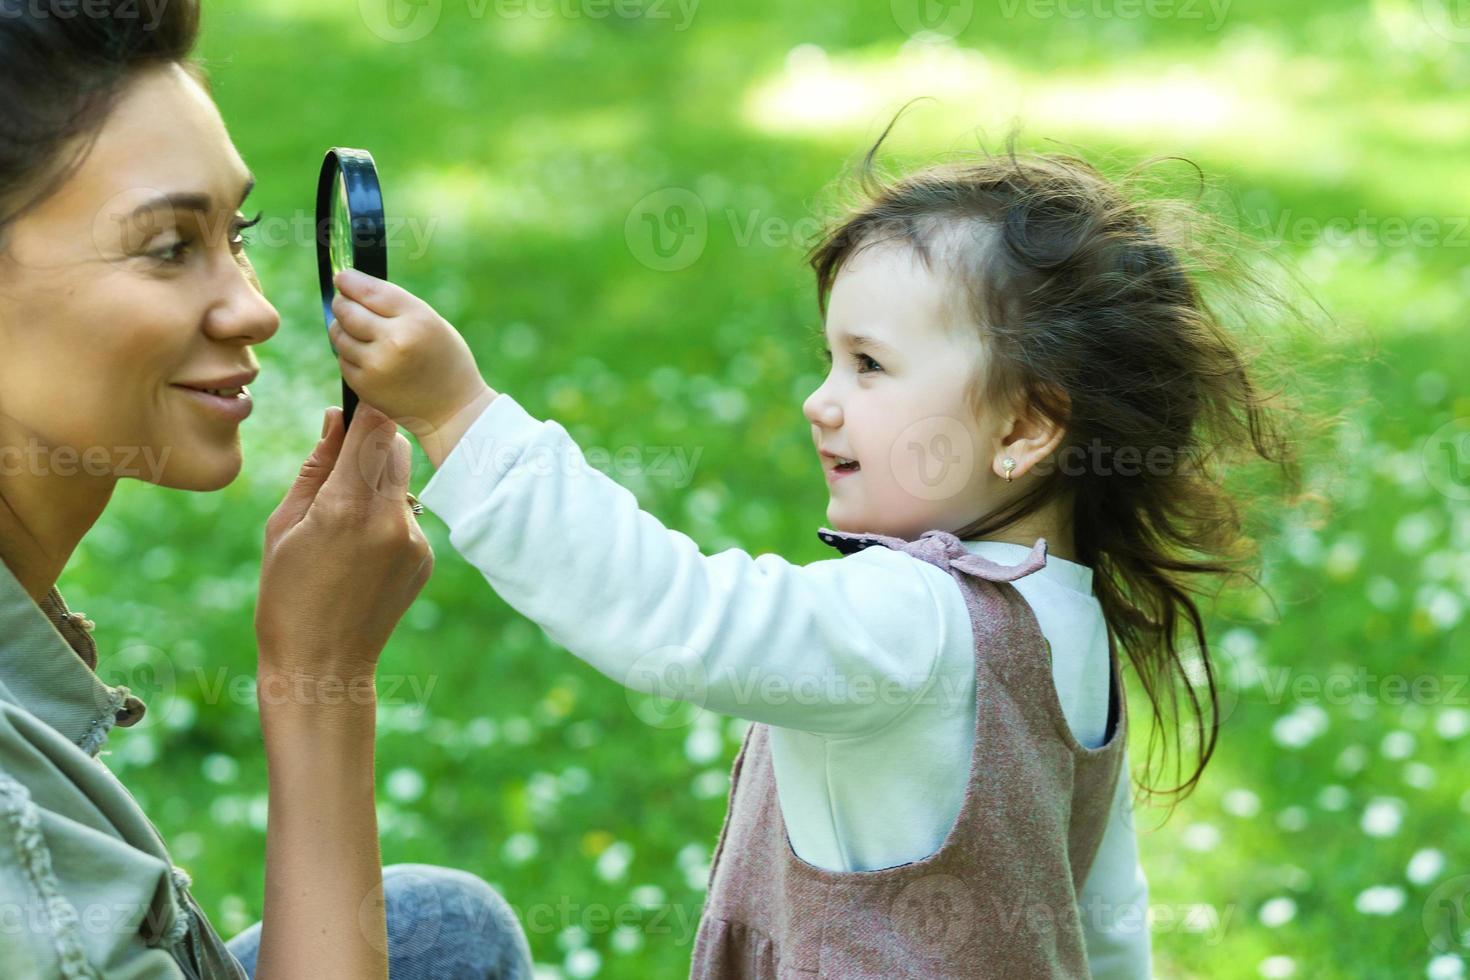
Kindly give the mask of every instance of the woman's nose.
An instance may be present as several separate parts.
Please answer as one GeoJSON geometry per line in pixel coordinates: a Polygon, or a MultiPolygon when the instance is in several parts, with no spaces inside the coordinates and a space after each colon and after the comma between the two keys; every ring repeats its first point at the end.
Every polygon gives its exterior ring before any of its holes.
{"type": "Polygon", "coordinates": [[[252,268],[245,263],[231,279],[227,296],[211,310],[206,323],[206,332],[219,340],[241,340],[253,344],[270,339],[280,327],[280,313],[265,297],[252,268]]]}

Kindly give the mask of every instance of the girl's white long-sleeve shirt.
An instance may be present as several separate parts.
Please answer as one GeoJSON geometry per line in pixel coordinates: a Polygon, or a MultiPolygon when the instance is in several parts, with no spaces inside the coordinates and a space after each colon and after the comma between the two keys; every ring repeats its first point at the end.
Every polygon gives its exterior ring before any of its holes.
{"type": "MultiPolygon", "coordinates": [[[[560,423],[537,419],[502,391],[472,424],[418,497],[448,525],[451,543],[511,606],[541,626],[549,638],[622,685],[646,692],[684,697],[711,711],[767,724],[781,810],[795,854],[813,865],[836,871],[872,870],[918,860],[937,850],[959,813],[975,742],[975,655],[972,630],[959,586],[946,571],[897,551],[878,546],[800,566],[769,553],[754,556],[735,548],[704,556],[694,541],[642,510],[632,492],[589,464],[560,423]]],[[[1065,717],[1081,745],[1101,745],[1108,711],[1108,638],[1088,567],[1048,555],[1045,567],[1012,583],[1031,606],[1053,651],[1054,682],[1065,717]]],[[[1123,766],[1103,842],[1078,899],[1090,966],[1096,978],[1150,977],[1147,883],[1137,853],[1127,765],[1123,766]]],[[[1006,542],[966,541],[965,548],[1010,565],[1022,560],[1031,548],[1006,542]]]]}

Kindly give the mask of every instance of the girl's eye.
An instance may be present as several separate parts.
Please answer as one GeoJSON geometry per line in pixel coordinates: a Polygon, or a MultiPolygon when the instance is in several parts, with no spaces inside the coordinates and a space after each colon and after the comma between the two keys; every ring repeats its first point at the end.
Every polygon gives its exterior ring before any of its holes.
{"type": "Polygon", "coordinates": [[[230,243],[233,250],[239,251],[250,244],[251,240],[244,232],[260,223],[263,217],[263,210],[253,218],[248,221],[241,222],[236,225],[235,234],[230,243]]]}
{"type": "MultiPolygon", "coordinates": [[[[883,371],[882,366],[866,353],[854,353],[853,357],[859,368],[859,373],[873,373],[861,370],[865,364],[871,364],[874,371],[883,371]]],[[[830,348],[823,347],[822,354],[825,362],[830,365],[832,361],[832,354],[830,348]]]]}

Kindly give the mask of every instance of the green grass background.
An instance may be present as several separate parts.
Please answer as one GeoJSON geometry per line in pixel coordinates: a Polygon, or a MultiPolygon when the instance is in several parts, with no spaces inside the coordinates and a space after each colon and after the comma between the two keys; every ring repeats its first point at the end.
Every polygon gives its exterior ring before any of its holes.
{"type": "MultiPolygon", "coordinates": [[[[911,3],[631,5],[442,2],[399,11],[438,20],[419,40],[385,41],[373,0],[209,0],[202,48],[231,136],[261,181],[252,201],[278,222],[308,214],[320,155],[330,145],[367,147],[377,156],[390,211],[429,236],[423,249],[406,236],[392,250],[392,277],[434,303],[468,338],[490,383],[593,448],[678,446],[699,456],[688,486],[659,473],[620,475],[653,514],[713,551],[735,546],[806,562],[833,554],[815,538],[827,498],[799,406],[823,370],[809,336],[819,323],[799,240],[848,168],[905,100],[925,94],[891,136],[886,160],[901,167],[997,140],[1015,119],[1029,149],[1068,148],[1112,167],[1160,154],[1186,155],[1219,182],[1230,208],[1282,233],[1271,253],[1298,266],[1332,323],[1281,348],[1344,423],[1314,443],[1306,478],[1330,507],[1271,509],[1262,543],[1269,594],[1228,594],[1208,610],[1231,711],[1201,788],[1161,827],[1157,810],[1138,811],[1159,977],[1461,977],[1470,943],[1470,796],[1466,785],[1466,596],[1470,586],[1470,482],[1438,464],[1448,434],[1465,442],[1470,175],[1470,20],[1429,0],[1334,3],[969,3],[930,6],[954,38],[910,32],[921,8],[911,3]],[[638,221],[650,193],[691,190],[708,218],[698,258],[673,272],[653,268],[638,221]],[[1437,693],[1401,696],[1360,681],[1356,704],[1280,685],[1361,670],[1374,677],[1432,678],[1437,693]],[[1337,220],[1360,230],[1350,242],[1320,240],[1310,223],[1337,220]],[[1394,237],[1388,225],[1422,220],[1417,241],[1394,237]]],[[[467,867],[494,883],[524,916],[544,976],[634,978],[683,976],[742,723],[705,714],[672,728],[646,723],[646,706],[553,644],[498,599],[426,516],[439,567],[384,653],[379,767],[383,858],[467,867]]],[[[284,325],[264,347],[242,477],[218,494],[191,494],[126,483],[60,583],[70,602],[97,620],[103,675],[151,695],[149,721],[112,737],[109,759],[155,819],[219,930],[229,936],[261,915],[266,778],[254,705],[252,612],[263,524],[315,439],[323,406],[340,401],[306,242],[277,234],[251,250],[284,325]]],[[[1133,691],[1133,768],[1145,761],[1147,703],[1133,691]]],[[[1187,191],[1191,171],[1176,164],[1165,182],[1187,191]]],[[[417,453],[414,488],[431,473],[417,453]]]]}

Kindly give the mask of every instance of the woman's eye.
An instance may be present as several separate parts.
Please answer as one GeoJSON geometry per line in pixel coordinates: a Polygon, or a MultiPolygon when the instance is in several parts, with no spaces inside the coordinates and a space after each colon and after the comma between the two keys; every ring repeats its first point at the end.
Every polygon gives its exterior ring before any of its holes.
{"type": "Polygon", "coordinates": [[[256,216],[248,221],[242,221],[236,224],[235,233],[230,242],[232,249],[239,250],[250,244],[252,240],[243,233],[261,223],[263,212],[258,212],[256,216]]]}
{"type": "Polygon", "coordinates": [[[187,256],[187,251],[193,243],[184,237],[177,241],[161,249],[155,250],[149,254],[153,257],[170,264],[181,264],[187,256]]]}

